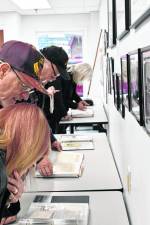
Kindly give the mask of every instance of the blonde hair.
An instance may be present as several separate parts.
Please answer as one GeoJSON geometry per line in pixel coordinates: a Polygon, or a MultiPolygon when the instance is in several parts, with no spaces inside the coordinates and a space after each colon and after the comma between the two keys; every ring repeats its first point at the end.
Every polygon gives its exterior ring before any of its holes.
{"type": "Polygon", "coordinates": [[[45,117],[42,111],[36,105],[24,103],[20,103],[12,106],[9,106],[0,110],[0,148],[6,150],[6,164],[7,174],[10,175],[15,168],[20,173],[28,169],[37,161],[46,154],[48,153],[50,146],[50,135],[49,126],[45,117]]]}
{"type": "Polygon", "coordinates": [[[91,67],[88,63],[82,63],[73,65],[69,68],[69,72],[71,72],[73,76],[73,81],[74,79],[75,83],[77,83],[81,82],[85,80],[90,80],[93,73],[93,71],[91,67]]]}

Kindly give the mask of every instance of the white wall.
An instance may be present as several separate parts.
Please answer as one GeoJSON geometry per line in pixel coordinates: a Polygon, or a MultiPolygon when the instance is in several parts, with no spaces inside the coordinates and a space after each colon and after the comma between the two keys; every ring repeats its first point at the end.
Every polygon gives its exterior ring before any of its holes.
{"type": "Polygon", "coordinates": [[[4,29],[4,35],[5,41],[12,39],[16,39],[24,41],[31,43],[37,47],[37,36],[38,32],[75,32],[83,32],[83,50],[84,60],[92,65],[94,55],[97,42],[98,28],[98,13],[92,12],[88,14],[72,14],[74,15],[69,14],[63,15],[64,14],[58,15],[47,15],[25,16],[21,16],[16,13],[0,13],[0,29],[4,29]]]}
{"type": "MultiPolygon", "coordinates": [[[[74,15],[69,14],[63,15],[64,14],[58,15],[46,15],[24,16],[20,16],[16,13],[0,14],[0,21],[3,21],[2,23],[0,22],[0,28],[4,30],[4,40],[6,41],[12,39],[16,39],[27,42],[31,43],[37,47],[37,36],[39,32],[77,32],[81,32],[83,35],[83,55],[84,61],[88,63],[93,66],[96,50],[99,32],[98,21],[98,13],[92,12],[88,14],[72,14],[74,15]]],[[[88,82],[84,86],[84,92],[86,96],[88,86],[88,82]]],[[[94,86],[96,81],[96,77],[94,74],[94,86]]]]}
{"type": "Polygon", "coordinates": [[[22,39],[23,41],[27,41],[37,46],[37,41],[36,37],[39,31],[40,32],[62,32],[60,31],[69,32],[76,32],[81,31],[83,34],[83,45],[84,43],[83,49],[83,53],[85,61],[90,62],[91,62],[91,56],[93,53],[91,55],[91,44],[95,43],[95,36],[93,35],[91,39],[91,31],[96,34],[98,25],[97,24],[97,18],[98,14],[94,13],[90,14],[66,15],[53,15],[41,16],[43,15],[35,16],[23,16],[22,19],[22,28],[23,26],[22,33],[22,39]]]}
{"type": "MultiPolygon", "coordinates": [[[[150,215],[149,211],[150,193],[150,181],[149,177],[150,165],[150,138],[145,131],[143,127],[140,127],[134,117],[130,114],[126,108],[125,117],[124,120],[114,106],[113,100],[113,96],[110,95],[108,99],[108,103],[107,107],[109,116],[110,130],[109,137],[110,135],[110,140],[115,157],[121,176],[123,182],[125,197],[129,211],[131,219],[132,225],[142,225],[140,224],[149,225],[150,223],[150,215]],[[131,171],[131,192],[129,193],[127,189],[127,177],[128,171],[131,171]]],[[[130,33],[119,42],[117,44],[114,48],[109,50],[109,55],[113,57],[115,61],[115,72],[121,73],[120,62],[120,57],[125,54],[138,48],[143,47],[150,45],[149,30],[150,32],[150,18],[141,25],[137,30],[131,30],[130,33]]],[[[103,0],[100,10],[99,19],[100,27],[107,29],[107,18],[106,7],[107,1],[103,0]]]]}
{"type": "Polygon", "coordinates": [[[7,41],[13,39],[13,40],[18,39],[16,40],[20,39],[20,34],[21,22],[21,18],[19,14],[15,13],[3,13],[1,14],[0,15],[0,29],[3,29],[4,31],[4,41],[7,41]]]}

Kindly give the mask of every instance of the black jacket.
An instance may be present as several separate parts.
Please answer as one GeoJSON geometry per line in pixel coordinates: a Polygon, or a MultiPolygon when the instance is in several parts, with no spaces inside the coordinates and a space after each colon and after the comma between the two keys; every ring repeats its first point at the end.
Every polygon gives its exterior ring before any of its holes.
{"type": "Polygon", "coordinates": [[[62,90],[61,79],[59,76],[55,81],[51,82],[48,82],[45,87],[46,89],[49,87],[54,86],[56,90],[61,90],[55,94],[54,97],[54,109],[53,113],[50,113],[49,109],[50,107],[50,101],[48,96],[40,93],[38,93],[38,100],[37,105],[41,108],[42,108],[45,115],[51,128],[53,133],[57,133],[57,129],[59,122],[61,119],[63,117],[67,115],[67,110],[64,104],[62,94],[62,90]]]}
{"type": "Polygon", "coordinates": [[[78,94],[76,92],[76,88],[77,86],[73,79],[73,77],[71,73],[69,73],[70,79],[71,80],[66,80],[61,77],[62,92],[63,100],[66,110],[68,111],[69,108],[76,109],[77,109],[78,103],[82,100],[78,94]]]}
{"type": "Polygon", "coordinates": [[[7,189],[7,179],[5,163],[6,154],[5,151],[0,150],[0,221],[3,217],[7,217],[12,216],[17,214],[20,209],[20,204],[19,202],[8,205],[7,206],[7,201],[9,197],[10,194],[8,190],[7,189]]]}

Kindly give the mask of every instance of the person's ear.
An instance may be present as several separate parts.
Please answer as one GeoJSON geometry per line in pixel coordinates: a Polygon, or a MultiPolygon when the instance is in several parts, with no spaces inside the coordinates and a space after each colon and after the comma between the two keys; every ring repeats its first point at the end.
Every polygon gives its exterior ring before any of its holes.
{"type": "Polygon", "coordinates": [[[4,63],[0,64],[0,79],[3,79],[8,71],[12,68],[11,67],[8,63],[4,63]]]}

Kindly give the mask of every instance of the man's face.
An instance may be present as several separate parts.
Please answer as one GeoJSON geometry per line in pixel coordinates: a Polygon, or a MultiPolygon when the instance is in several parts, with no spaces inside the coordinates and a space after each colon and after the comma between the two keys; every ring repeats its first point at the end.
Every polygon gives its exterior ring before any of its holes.
{"type": "Polygon", "coordinates": [[[56,80],[57,76],[59,73],[59,71],[58,71],[56,66],[52,63],[46,59],[44,59],[44,65],[42,70],[40,76],[41,81],[47,83],[49,81],[51,81],[56,80]]]}
{"type": "MultiPolygon", "coordinates": [[[[2,79],[0,81],[0,99],[1,103],[4,107],[10,105],[15,104],[17,100],[23,100],[21,99],[27,100],[29,96],[29,92],[32,88],[30,87],[21,80],[21,72],[15,70],[10,67],[9,67],[2,79]]],[[[0,69],[0,73],[3,73],[2,69],[1,71],[0,69]]],[[[0,66],[1,68],[1,63],[0,66]]]]}

